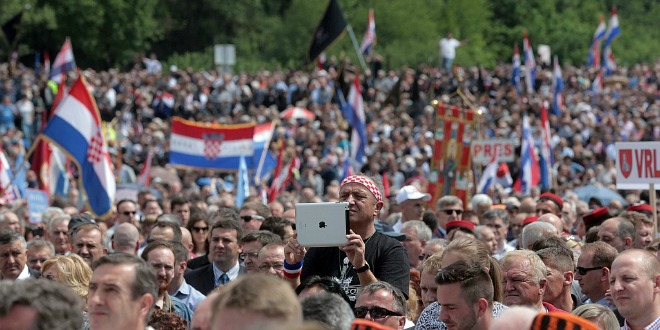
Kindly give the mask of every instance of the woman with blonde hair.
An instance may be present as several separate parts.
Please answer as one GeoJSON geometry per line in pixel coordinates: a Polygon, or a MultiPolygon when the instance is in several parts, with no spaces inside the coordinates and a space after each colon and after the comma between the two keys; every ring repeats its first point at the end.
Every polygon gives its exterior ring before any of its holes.
{"type": "Polygon", "coordinates": [[[89,322],[86,309],[87,305],[88,288],[93,272],[90,266],[78,255],[72,254],[67,256],[57,256],[50,258],[43,263],[41,270],[43,278],[67,285],[80,297],[83,302],[83,320],[82,329],[89,329],[89,322]]]}
{"type": "Polygon", "coordinates": [[[590,321],[597,325],[600,329],[607,330],[616,330],[620,328],[619,323],[616,316],[612,310],[607,307],[603,305],[597,304],[586,304],[578,307],[572,311],[572,314],[578,316],[582,318],[590,321]]]}
{"type": "MultiPolygon", "coordinates": [[[[493,305],[493,316],[498,317],[507,307],[501,303],[502,299],[502,275],[499,263],[491,256],[488,247],[482,242],[473,238],[460,238],[450,242],[445,248],[442,254],[442,267],[445,267],[455,262],[463,260],[468,261],[472,261],[480,264],[483,269],[487,271],[491,278],[494,290],[493,305]]],[[[436,301],[424,309],[416,325],[416,329],[446,329],[446,325],[439,320],[440,307],[436,301]]]]}

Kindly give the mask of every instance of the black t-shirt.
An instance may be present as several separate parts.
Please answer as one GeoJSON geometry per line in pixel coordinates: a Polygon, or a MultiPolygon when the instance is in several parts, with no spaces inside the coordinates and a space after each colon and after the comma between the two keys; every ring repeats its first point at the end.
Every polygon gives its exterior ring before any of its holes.
{"type": "MultiPolygon", "coordinates": [[[[371,271],[378,280],[386,282],[401,290],[407,299],[410,277],[410,267],[406,251],[399,241],[376,231],[366,242],[365,257],[370,266],[371,271]]],[[[304,281],[306,277],[313,275],[324,276],[330,276],[340,283],[354,304],[360,287],[358,274],[355,273],[352,265],[348,260],[345,253],[336,247],[324,247],[320,248],[310,248],[305,257],[300,281],[304,281]]]]}

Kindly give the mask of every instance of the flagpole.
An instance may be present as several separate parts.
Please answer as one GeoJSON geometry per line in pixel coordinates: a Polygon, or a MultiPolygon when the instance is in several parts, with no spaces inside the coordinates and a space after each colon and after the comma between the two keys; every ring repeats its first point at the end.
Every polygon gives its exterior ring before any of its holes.
{"type": "Polygon", "coordinates": [[[356,38],[353,31],[351,24],[347,24],[347,29],[351,38],[353,45],[358,56],[358,59],[364,71],[368,68],[367,67],[366,63],[362,54],[356,38]]]}

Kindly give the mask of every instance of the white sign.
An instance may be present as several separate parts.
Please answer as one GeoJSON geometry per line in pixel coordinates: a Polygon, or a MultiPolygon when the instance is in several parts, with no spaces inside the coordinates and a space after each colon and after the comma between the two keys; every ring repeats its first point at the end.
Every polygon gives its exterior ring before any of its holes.
{"type": "Polygon", "coordinates": [[[620,142],[615,144],[617,155],[616,165],[617,171],[617,189],[630,189],[628,184],[643,184],[647,190],[650,183],[660,186],[660,142],[620,142]]]}
{"type": "Polygon", "coordinates": [[[488,164],[492,158],[496,149],[498,150],[497,159],[498,162],[512,162],[516,159],[514,153],[515,149],[513,141],[505,139],[495,139],[491,140],[476,140],[471,142],[471,153],[473,162],[483,164],[488,164]]]}
{"type": "Polygon", "coordinates": [[[214,46],[214,61],[215,65],[235,65],[236,61],[236,52],[234,44],[218,44],[214,46]]]}

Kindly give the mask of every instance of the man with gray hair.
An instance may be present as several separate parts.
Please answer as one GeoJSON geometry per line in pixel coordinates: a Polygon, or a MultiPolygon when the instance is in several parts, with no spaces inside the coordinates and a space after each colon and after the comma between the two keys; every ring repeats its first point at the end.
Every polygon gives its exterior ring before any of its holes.
{"type": "Polygon", "coordinates": [[[39,278],[41,273],[31,270],[27,265],[27,243],[21,234],[12,230],[2,230],[0,233],[0,279],[13,281],[18,280],[24,280],[30,278],[39,278]]]}
{"type": "Polygon", "coordinates": [[[520,249],[531,249],[531,246],[538,240],[545,237],[552,236],[559,236],[559,234],[554,226],[546,222],[542,222],[536,221],[526,225],[523,229],[522,234],[522,242],[520,245],[520,249]]]}
{"type": "Polygon", "coordinates": [[[111,241],[112,248],[114,252],[119,252],[131,254],[136,255],[139,248],[139,232],[135,225],[129,222],[126,222],[119,224],[115,227],[115,231],[111,241]]]}
{"type": "Polygon", "coordinates": [[[437,230],[433,234],[433,238],[447,238],[446,223],[450,221],[462,220],[462,216],[464,209],[462,200],[455,196],[451,195],[447,195],[438,199],[436,203],[436,211],[435,213],[438,220],[438,226],[437,230]]]}
{"type": "Polygon", "coordinates": [[[48,241],[40,239],[36,239],[38,240],[33,240],[27,243],[27,264],[29,268],[36,272],[40,272],[42,264],[49,258],[54,256],[55,254],[53,245],[48,241]]]}
{"type": "Polygon", "coordinates": [[[54,209],[52,212],[53,215],[48,223],[48,240],[54,245],[56,255],[66,255],[70,253],[71,249],[71,238],[68,227],[71,217],[70,215],[64,213],[61,209],[54,209]],[[62,212],[58,214],[56,210],[60,210],[62,212]]]}
{"type": "Polygon", "coordinates": [[[321,292],[304,297],[301,301],[303,316],[303,321],[317,321],[321,323],[331,330],[349,330],[352,322],[355,316],[349,304],[339,295],[327,292],[321,292]]]}
{"type": "Polygon", "coordinates": [[[516,250],[506,254],[500,261],[502,268],[503,303],[508,306],[527,306],[535,309],[541,312],[555,312],[561,310],[546,302],[543,302],[543,295],[547,288],[547,268],[539,256],[535,253],[529,250],[516,250]]]}
{"type": "Polygon", "coordinates": [[[402,243],[407,252],[411,269],[418,269],[421,265],[422,261],[420,258],[426,244],[431,238],[432,234],[430,229],[423,221],[417,220],[411,220],[404,222],[401,228],[401,233],[406,235],[406,239],[402,243]]]}
{"type": "Polygon", "coordinates": [[[355,317],[369,320],[398,330],[403,330],[406,326],[406,299],[401,291],[387,282],[378,281],[367,285],[361,289],[354,308],[355,317]]]}
{"type": "Polygon", "coordinates": [[[606,243],[614,247],[620,253],[625,250],[633,248],[636,236],[634,225],[631,221],[621,217],[616,217],[605,220],[601,225],[598,231],[598,240],[606,243]]]}
{"type": "Polygon", "coordinates": [[[80,329],[83,322],[83,316],[81,312],[83,305],[82,300],[69,287],[53,281],[48,281],[29,279],[24,281],[16,282],[4,281],[0,282],[0,323],[3,329],[28,329],[39,330],[62,329],[80,329]]]}
{"type": "Polygon", "coordinates": [[[485,212],[479,217],[482,225],[485,225],[492,229],[498,243],[497,248],[493,256],[496,259],[501,259],[507,252],[515,250],[515,247],[508,245],[506,239],[509,223],[509,215],[507,211],[503,209],[492,209],[485,212]]]}
{"type": "Polygon", "coordinates": [[[482,215],[487,211],[490,210],[493,204],[492,199],[488,195],[482,194],[477,194],[473,196],[470,202],[472,210],[473,210],[479,219],[482,219],[482,215]]]}

